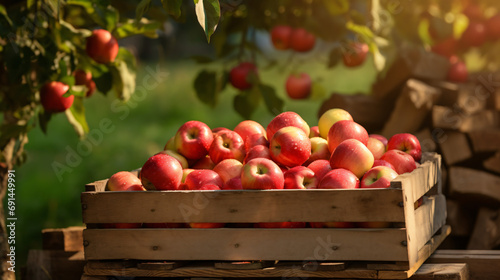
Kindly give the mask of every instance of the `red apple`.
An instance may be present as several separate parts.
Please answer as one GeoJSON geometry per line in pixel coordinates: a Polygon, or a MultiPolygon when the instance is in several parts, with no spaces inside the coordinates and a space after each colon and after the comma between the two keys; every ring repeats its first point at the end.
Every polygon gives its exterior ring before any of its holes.
{"type": "Polygon", "coordinates": [[[310,134],[310,128],[306,121],[302,119],[300,115],[294,112],[288,111],[289,112],[284,112],[278,115],[271,120],[267,126],[266,131],[267,138],[270,142],[275,132],[284,127],[291,126],[297,127],[303,130],[307,136],[310,134]]]}
{"type": "Polygon", "coordinates": [[[191,120],[185,123],[179,128],[175,136],[175,146],[178,152],[182,155],[188,159],[193,159],[195,160],[200,159],[207,155],[210,147],[213,141],[213,136],[212,132],[209,127],[205,123],[198,121],[191,120]]]}
{"type": "Polygon", "coordinates": [[[356,177],[361,178],[364,174],[367,171],[373,166],[374,158],[372,154],[364,144],[358,140],[354,139],[347,139],[338,145],[332,155],[330,159],[330,164],[333,169],[338,168],[342,168],[346,169],[350,171],[356,175],[356,177]]]}
{"type": "Polygon", "coordinates": [[[191,172],[186,176],[185,183],[188,190],[198,190],[207,185],[216,185],[220,189],[223,185],[223,181],[217,172],[207,169],[199,169],[191,172]]]}
{"type": "Polygon", "coordinates": [[[318,180],[315,176],[313,171],[307,167],[303,166],[296,166],[284,172],[284,189],[315,189],[318,184],[318,180]]]}
{"type": "Polygon", "coordinates": [[[114,61],[118,53],[119,47],[117,40],[115,39],[109,31],[102,29],[97,29],[93,31],[91,36],[87,38],[86,45],[86,51],[87,55],[95,61],[99,63],[106,64],[114,61]]]}
{"type": "Polygon", "coordinates": [[[303,222],[264,222],[262,223],[257,223],[253,226],[256,228],[305,228],[307,223],[303,222]]]}
{"type": "Polygon", "coordinates": [[[350,139],[354,139],[358,140],[366,146],[369,138],[368,133],[364,127],[353,121],[347,120],[341,120],[333,124],[329,130],[327,138],[329,150],[333,153],[337,146],[345,140],[350,139]]]}
{"type": "Polygon", "coordinates": [[[350,44],[349,45],[346,51],[344,52],[342,57],[344,65],[347,67],[356,67],[364,63],[365,60],[369,51],[369,46],[365,43],[358,42],[354,42],[350,44]]]}
{"type": "Polygon", "coordinates": [[[184,170],[185,169],[189,167],[189,165],[187,159],[183,156],[175,151],[171,150],[166,150],[159,152],[165,154],[166,154],[173,157],[178,160],[184,170]]]}
{"type": "Polygon", "coordinates": [[[394,149],[395,150],[388,150],[380,159],[388,162],[392,165],[393,165],[397,173],[400,174],[410,172],[417,168],[416,162],[412,156],[402,151],[394,149]]]}
{"type": "Polygon", "coordinates": [[[311,222],[309,223],[312,229],[313,228],[354,228],[356,227],[355,223],[351,222],[311,222]]]}
{"type": "Polygon", "coordinates": [[[241,176],[239,177],[235,177],[231,179],[224,184],[222,188],[224,190],[239,190],[243,189],[241,178],[241,176]]]}
{"type": "Polygon", "coordinates": [[[186,224],[184,223],[144,223],[143,226],[145,228],[182,228],[186,227],[186,224]]]}
{"type": "Polygon", "coordinates": [[[106,184],[106,190],[111,191],[124,191],[133,186],[142,186],[141,180],[134,174],[130,172],[126,171],[121,171],[112,175],[108,180],[106,184]]]}
{"type": "Polygon", "coordinates": [[[311,139],[310,137],[311,147],[311,154],[307,161],[302,165],[308,165],[314,161],[319,159],[323,159],[327,160],[330,158],[331,154],[328,147],[328,143],[327,140],[321,137],[312,137],[311,139]]]}
{"type": "Polygon", "coordinates": [[[310,163],[307,167],[313,171],[319,183],[321,181],[325,174],[332,170],[329,160],[322,159],[318,159],[310,163]]]}
{"type": "Polygon", "coordinates": [[[256,65],[250,62],[243,62],[231,69],[229,76],[229,80],[232,85],[236,88],[240,90],[245,90],[251,88],[253,80],[258,74],[256,65]]]}
{"type": "Polygon", "coordinates": [[[420,161],[422,153],[420,143],[417,137],[411,134],[407,133],[399,133],[401,134],[396,134],[391,137],[388,142],[387,146],[387,150],[391,150],[395,149],[400,150],[409,154],[413,157],[416,162],[420,161]]]}
{"type": "Polygon", "coordinates": [[[209,191],[220,190],[222,189],[218,186],[214,184],[206,184],[202,186],[197,189],[198,190],[204,190],[209,191]]]}
{"type": "Polygon", "coordinates": [[[63,83],[54,81],[44,84],[40,90],[40,100],[43,107],[46,112],[53,113],[63,112],[72,106],[74,99],[73,95],[66,97],[62,97],[69,90],[69,86],[63,83]]]}
{"type": "Polygon", "coordinates": [[[223,228],[225,225],[225,223],[189,223],[189,226],[192,228],[200,228],[204,229],[209,228],[223,228]]]}
{"type": "Polygon", "coordinates": [[[450,65],[449,69],[448,70],[447,77],[448,81],[459,83],[463,83],[467,82],[468,78],[468,72],[466,64],[462,61],[457,58],[452,56],[452,57],[449,62],[453,61],[450,65]]]}
{"type": "Polygon", "coordinates": [[[146,189],[141,185],[133,185],[125,189],[125,191],[146,191],[146,189]]]}
{"type": "Polygon", "coordinates": [[[459,41],[459,42],[461,46],[466,48],[473,47],[478,47],[484,44],[487,38],[487,35],[485,26],[482,22],[476,21],[470,21],[468,26],[466,30],[463,32],[459,41]]]}
{"type": "Polygon", "coordinates": [[[168,150],[177,151],[177,148],[175,146],[175,135],[171,137],[167,142],[164,147],[164,150],[168,150]]]}
{"type": "Polygon", "coordinates": [[[230,129],[223,127],[215,127],[217,128],[213,128],[212,131],[214,138],[218,135],[222,134],[222,133],[227,131],[231,131],[230,129]]]}
{"type": "MultiPolygon", "coordinates": [[[[183,175],[181,180],[181,184],[184,184],[185,182],[185,180],[188,174],[195,170],[196,169],[187,168],[185,169],[183,169],[183,175]]],[[[187,189],[187,186],[183,186],[182,190],[183,189],[187,189]]]]}
{"type": "Polygon", "coordinates": [[[85,85],[87,88],[86,97],[90,97],[95,92],[96,86],[95,82],[92,79],[92,74],[91,72],[87,72],[81,69],[78,69],[74,71],[73,75],[75,78],[75,85],[85,85]]]}
{"type": "Polygon", "coordinates": [[[388,140],[387,138],[379,134],[369,134],[369,137],[377,139],[381,141],[384,145],[385,146],[387,146],[388,140]]]}
{"type": "Polygon", "coordinates": [[[245,151],[248,152],[251,148],[255,146],[260,145],[268,147],[269,146],[269,142],[265,136],[266,135],[258,134],[253,134],[249,136],[248,136],[245,141],[245,151]]]}
{"type": "Polygon", "coordinates": [[[218,175],[219,173],[219,175],[225,185],[231,179],[236,177],[240,178],[242,170],[243,164],[239,161],[235,159],[225,159],[218,163],[213,169],[218,175]]]}
{"type": "Polygon", "coordinates": [[[491,17],[486,21],[485,26],[488,39],[495,41],[500,39],[500,13],[497,14],[491,17]]]}
{"type": "Polygon", "coordinates": [[[399,175],[395,170],[388,167],[382,166],[372,167],[369,171],[368,170],[365,174],[361,179],[360,188],[386,188],[390,187],[390,182],[399,175]]]}
{"type": "Polygon", "coordinates": [[[310,138],[317,137],[322,137],[320,136],[319,127],[317,126],[312,126],[314,127],[310,127],[310,132],[309,136],[310,138]]]}
{"type": "Polygon", "coordinates": [[[447,38],[436,43],[431,47],[431,51],[435,53],[446,57],[450,57],[456,54],[457,52],[458,45],[458,41],[452,36],[452,37],[447,38]]]}
{"type": "Polygon", "coordinates": [[[383,166],[393,169],[395,171],[396,171],[395,167],[390,163],[384,160],[378,159],[379,160],[374,160],[374,164],[373,164],[372,168],[378,166],[383,166]]]}
{"type": "Polygon", "coordinates": [[[271,160],[263,158],[256,158],[249,161],[243,166],[243,170],[241,176],[241,181],[243,189],[284,189],[284,176],[282,171],[278,165],[271,160]]]}
{"type": "Polygon", "coordinates": [[[191,164],[191,168],[194,169],[213,169],[215,166],[215,164],[211,159],[209,155],[206,155],[206,156],[198,160],[191,164]]]}
{"type": "Polygon", "coordinates": [[[378,160],[384,154],[386,150],[386,146],[379,140],[375,138],[369,137],[367,145],[367,148],[371,151],[373,155],[375,160],[378,160]]]}
{"type": "Polygon", "coordinates": [[[209,151],[209,155],[212,161],[216,164],[220,162],[225,159],[235,159],[242,162],[245,156],[245,151],[244,142],[241,136],[237,133],[233,131],[224,131],[215,137],[210,147],[209,151]]]}
{"type": "Polygon", "coordinates": [[[357,176],[349,170],[342,168],[338,168],[332,170],[324,175],[316,189],[354,189],[359,188],[359,180],[357,176]]]}
{"type": "Polygon", "coordinates": [[[297,28],[292,31],[290,38],[290,46],[294,51],[299,52],[307,52],[313,49],[315,45],[316,40],[315,36],[303,28],[297,28]]]}
{"type": "Polygon", "coordinates": [[[278,25],[274,27],[273,27],[270,34],[271,36],[271,40],[275,48],[279,50],[285,50],[290,48],[291,35],[293,30],[293,28],[289,26],[283,25],[278,25]]]}
{"type": "Polygon", "coordinates": [[[311,142],[307,134],[300,128],[293,126],[288,126],[280,129],[274,134],[270,141],[270,148],[269,148],[272,159],[279,164],[289,167],[300,165],[307,161],[311,154],[311,142]]]}
{"type": "Polygon", "coordinates": [[[236,126],[233,131],[239,134],[244,141],[248,141],[247,140],[248,137],[254,134],[258,134],[263,135],[265,138],[267,135],[266,129],[259,123],[255,121],[251,120],[244,120],[239,123],[236,126]]]}
{"type": "Polygon", "coordinates": [[[332,125],[338,121],[343,120],[353,120],[352,116],[345,110],[343,109],[338,108],[334,108],[328,110],[323,113],[319,119],[318,124],[318,126],[321,137],[327,139],[329,131],[332,125]]]}
{"type": "Polygon", "coordinates": [[[482,21],[484,16],[484,14],[480,7],[476,4],[472,3],[470,3],[465,6],[462,12],[465,15],[470,19],[468,20],[475,20],[482,21]]]}
{"type": "Polygon", "coordinates": [[[311,93],[312,83],[310,76],[306,73],[301,73],[297,75],[292,74],[288,77],[285,84],[286,94],[292,99],[304,99],[308,97],[311,93]]]}
{"type": "Polygon", "coordinates": [[[179,188],[183,174],[182,167],[177,159],[165,154],[159,153],[149,158],[143,166],[141,170],[141,178],[142,184],[146,189],[151,190],[176,190],[179,188]]]}
{"type": "Polygon", "coordinates": [[[243,163],[246,163],[252,159],[257,158],[264,158],[271,159],[271,154],[269,149],[267,146],[259,145],[258,145],[253,147],[247,152],[244,160],[243,163]]]}

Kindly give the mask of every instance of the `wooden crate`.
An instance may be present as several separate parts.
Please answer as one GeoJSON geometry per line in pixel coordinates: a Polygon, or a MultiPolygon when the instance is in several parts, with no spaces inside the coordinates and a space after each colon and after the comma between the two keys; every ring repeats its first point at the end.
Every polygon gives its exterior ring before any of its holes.
{"type": "Polygon", "coordinates": [[[441,189],[441,156],[434,153],[425,153],[420,167],[411,173],[399,175],[388,189],[318,190],[166,191],[128,192],[104,192],[105,180],[86,185],[87,191],[81,195],[83,220],[87,227],[83,234],[86,260],[115,260],[119,259],[191,261],[196,260],[244,261],[257,260],[304,261],[346,261],[367,262],[372,270],[378,271],[378,275],[394,279],[404,279],[412,275],[451,231],[446,225],[446,201],[441,189]],[[187,223],[192,222],[239,223],[277,222],[284,221],[311,222],[390,222],[393,227],[372,229],[362,228],[309,228],[287,229],[232,228],[198,229],[185,228],[173,229],[100,229],[96,224],[109,223],[187,223]],[[423,204],[416,209],[415,204],[423,196],[423,204]]]}

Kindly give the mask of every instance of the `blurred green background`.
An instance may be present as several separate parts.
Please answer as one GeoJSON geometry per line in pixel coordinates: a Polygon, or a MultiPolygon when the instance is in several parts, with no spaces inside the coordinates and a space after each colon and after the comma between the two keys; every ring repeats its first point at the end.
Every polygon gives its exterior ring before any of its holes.
{"type": "MultiPolygon", "coordinates": [[[[39,128],[33,129],[29,134],[30,141],[26,146],[28,161],[16,170],[17,236],[16,248],[20,267],[25,264],[28,250],[41,248],[41,230],[45,228],[61,228],[70,226],[81,225],[80,193],[84,190],[84,184],[109,177],[117,171],[135,169],[141,167],[148,157],[161,150],[167,141],[184,122],[191,120],[203,121],[212,128],[223,126],[232,129],[243,119],[232,108],[232,100],[237,91],[228,84],[217,106],[213,108],[203,104],[196,98],[192,83],[201,66],[188,59],[165,59],[157,58],[138,62],[137,86],[141,86],[145,77],[158,66],[169,75],[156,86],[147,92],[146,97],[136,98],[132,97],[128,103],[112,105],[116,98],[98,93],[85,101],[86,113],[91,132],[96,129],[99,133],[99,123],[106,118],[111,121],[113,130],[109,133],[102,133],[102,140],[94,137],[94,141],[79,139],[63,113],[55,115],[48,128],[48,135],[43,134],[39,128]],[[82,154],[80,162],[71,166],[68,157],[74,156],[80,142],[91,143],[88,154],[82,154]],[[53,164],[69,167],[58,178],[53,164]]],[[[318,85],[311,99],[298,101],[288,99],[284,90],[284,84],[290,69],[273,68],[273,71],[262,70],[259,74],[264,83],[276,86],[279,95],[286,100],[284,110],[297,112],[312,126],[317,125],[317,112],[322,102],[333,92],[349,93],[367,92],[375,78],[374,67],[369,63],[354,69],[345,69],[343,64],[327,70],[322,62],[304,60],[295,70],[307,71],[318,85]]],[[[274,116],[262,104],[252,118],[265,126],[274,116]]]]}

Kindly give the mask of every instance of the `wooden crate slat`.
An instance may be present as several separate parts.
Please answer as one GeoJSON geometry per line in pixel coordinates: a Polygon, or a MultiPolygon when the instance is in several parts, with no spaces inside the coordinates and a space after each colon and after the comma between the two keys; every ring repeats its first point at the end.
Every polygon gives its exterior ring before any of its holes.
{"type": "Polygon", "coordinates": [[[88,223],[131,223],[144,222],[148,223],[205,222],[239,223],[244,222],[277,222],[290,221],[305,222],[350,221],[381,221],[400,222],[404,221],[403,211],[399,204],[402,200],[401,191],[396,189],[356,189],[352,190],[311,190],[215,191],[111,192],[104,192],[98,193],[90,192],[82,193],[83,222],[88,223]]]}
{"type": "Polygon", "coordinates": [[[475,280],[497,280],[500,273],[500,266],[498,265],[500,262],[500,250],[437,250],[425,263],[464,263],[468,265],[470,273],[470,279],[475,280]]]}
{"type": "Polygon", "coordinates": [[[431,238],[435,233],[445,225],[446,221],[446,200],[444,195],[439,194],[429,197],[424,197],[424,201],[422,205],[415,210],[415,217],[417,244],[417,248],[422,248],[431,238]]]}
{"type": "Polygon", "coordinates": [[[401,229],[239,229],[220,228],[220,229],[136,229],[125,230],[107,229],[84,230],[84,241],[87,245],[85,249],[85,256],[87,260],[105,259],[136,259],[159,260],[231,260],[235,261],[264,260],[332,260],[338,261],[355,260],[408,261],[407,248],[402,244],[406,239],[406,230],[401,229]]]}
{"type": "Polygon", "coordinates": [[[469,270],[467,264],[461,263],[450,263],[448,264],[443,264],[439,265],[427,264],[422,265],[418,271],[409,279],[411,280],[437,280],[435,279],[444,280],[469,280],[469,270]]]}

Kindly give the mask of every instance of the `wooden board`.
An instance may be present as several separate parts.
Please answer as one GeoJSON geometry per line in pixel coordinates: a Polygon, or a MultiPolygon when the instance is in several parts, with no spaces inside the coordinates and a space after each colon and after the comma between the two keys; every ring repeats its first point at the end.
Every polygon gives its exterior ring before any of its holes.
{"type": "Polygon", "coordinates": [[[437,250],[426,262],[426,264],[445,263],[463,263],[467,264],[470,272],[470,280],[497,280],[500,273],[500,266],[498,265],[500,262],[500,250],[437,250]]]}
{"type": "Polygon", "coordinates": [[[49,250],[30,250],[28,254],[26,276],[26,280],[79,280],[84,270],[85,260],[84,262],[83,251],[77,252],[69,252],[49,250]]]}
{"type": "Polygon", "coordinates": [[[74,251],[83,251],[83,241],[82,232],[85,227],[81,226],[76,226],[60,229],[42,229],[42,248],[45,250],[49,250],[74,251]]]}
{"type": "Polygon", "coordinates": [[[433,105],[440,93],[438,89],[430,86],[420,81],[414,79],[410,79],[406,83],[401,93],[397,99],[394,110],[392,112],[381,133],[384,136],[389,137],[398,133],[415,133],[421,128],[424,121],[431,111],[433,105]]]}
{"type": "Polygon", "coordinates": [[[494,152],[500,150],[500,129],[491,129],[487,130],[477,130],[469,132],[468,134],[471,140],[471,142],[474,152],[478,153],[479,152],[494,152]]]}
{"type": "Polygon", "coordinates": [[[436,152],[437,148],[437,145],[431,132],[429,128],[425,128],[413,134],[416,136],[420,143],[421,147],[423,153],[428,152],[436,152]]]}
{"type": "Polygon", "coordinates": [[[472,250],[490,250],[500,245],[500,209],[489,209],[484,207],[479,210],[473,232],[472,232],[467,249],[472,250]]]}
{"type": "Polygon", "coordinates": [[[476,130],[498,129],[500,122],[500,112],[493,110],[483,110],[473,114],[466,114],[460,109],[441,106],[434,106],[432,109],[432,121],[433,127],[454,130],[458,130],[462,132],[468,132],[476,130]]]}
{"type": "Polygon", "coordinates": [[[500,151],[498,151],[492,156],[484,161],[483,164],[484,168],[488,170],[493,172],[500,173],[500,151]]]}
{"type": "Polygon", "coordinates": [[[473,202],[471,196],[475,199],[480,199],[475,203],[481,203],[488,202],[495,203],[500,203],[500,177],[483,171],[461,167],[451,167],[449,170],[449,181],[450,179],[449,189],[450,195],[457,195],[468,198],[468,201],[473,202]]]}
{"type": "Polygon", "coordinates": [[[470,159],[473,155],[472,151],[469,145],[467,135],[458,131],[446,130],[442,139],[442,141],[439,141],[439,145],[441,152],[446,164],[449,166],[451,166],[457,163],[470,159]]]}

